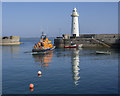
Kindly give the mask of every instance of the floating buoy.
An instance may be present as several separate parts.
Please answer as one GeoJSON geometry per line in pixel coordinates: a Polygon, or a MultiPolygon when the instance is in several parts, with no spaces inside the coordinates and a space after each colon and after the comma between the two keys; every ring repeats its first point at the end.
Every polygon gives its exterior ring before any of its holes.
{"type": "Polygon", "coordinates": [[[33,90],[34,92],[34,88],[30,88],[31,93],[33,90]]]}
{"type": "Polygon", "coordinates": [[[40,71],[38,71],[38,75],[41,75],[43,73],[40,71]]]}
{"type": "Polygon", "coordinates": [[[35,84],[31,84],[29,85],[30,89],[33,89],[34,85],[35,84]]]}
{"type": "Polygon", "coordinates": [[[38,77],[41,77],[41,74],[38,74],[38,77]]]}

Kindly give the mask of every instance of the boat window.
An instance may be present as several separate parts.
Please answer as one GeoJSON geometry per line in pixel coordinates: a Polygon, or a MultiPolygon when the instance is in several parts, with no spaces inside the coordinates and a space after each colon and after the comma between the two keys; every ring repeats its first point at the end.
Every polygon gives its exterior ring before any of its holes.
{"type": "Polygon", "coordinates": [[[46,39],[46,35],[43,39],[44,41],[46,39]]]}
{"type": "Polygon", "coordinates": [[[75,43],[71,43],[71,45],[75,45],[75,43]]]}
{"type": "Polygon", "coordinates": [[[43,43],[41,43],[41,46],[43,46],[43,43]]]}

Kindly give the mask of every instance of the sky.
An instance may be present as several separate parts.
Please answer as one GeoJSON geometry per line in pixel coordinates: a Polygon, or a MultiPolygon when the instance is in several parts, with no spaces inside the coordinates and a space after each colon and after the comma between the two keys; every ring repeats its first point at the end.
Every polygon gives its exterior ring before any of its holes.
{"type": "Polygon", "coordinates": [[[74,7],[76,7],[79,14],[79,26],[80,34],[111,34],[118,33],[118,3],[116,2],[3,2],[2,5],[2,35],[5,36],[9,36],[13,35],[23,37],[39,37],[41,34],[43,32],[47,34],[47,36],[51,37],[62,36],[62,34],[71,34],[71,27],[72,19],[71,14],[74,7]]]}
{"type": "Polygon", "coordinates": [[[120,0],[0,0],[3,2],[119,2],[120,0]]]}

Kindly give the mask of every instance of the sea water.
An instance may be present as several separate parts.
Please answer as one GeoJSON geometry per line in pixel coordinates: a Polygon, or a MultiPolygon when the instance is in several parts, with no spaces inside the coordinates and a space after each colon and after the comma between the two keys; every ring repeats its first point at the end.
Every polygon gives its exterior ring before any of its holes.
{"type": "MultiPolygon", "coordinates": [[[[39,38],[33,38],[29,39],[21,39],[21,42],[25,43],[18,46],[3,46],[2,49],[2,93],[5,94],[118,94],[118,54],[119,54],[116,50],[95,48],[83,48],[75,49],[77,48],[65,49],[56,49],[48,54],[42,55],[33,55],[32,56],[31,51],[35,43],[39,41],[39,38]],[[97,51],[111,51],[111,55],[98,55],[94,53],[97,51]],[[32,84],[30,83],[34,84],[34,89],[29,89],[29,84],[32,84]],[[41,77],[40,75],[39,77],[37,73],[39,71],[43,72],[42,73],[41,77]]],[[[52,40],[53,43],[53,39],[49,39],[52,40]]]]}

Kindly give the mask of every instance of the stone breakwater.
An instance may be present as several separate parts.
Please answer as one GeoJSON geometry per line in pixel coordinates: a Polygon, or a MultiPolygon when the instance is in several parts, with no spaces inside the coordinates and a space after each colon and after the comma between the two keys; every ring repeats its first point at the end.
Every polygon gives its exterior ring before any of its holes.
{"type": "Polygon", "coordinates": [[[119,46],[120,42],[120,34],[82,34],[84,35],[80,35],[79,37],[73,37],[72,35],[72,37],[69,35],[63,35],[63,37],[56,37],[56,39],[54,39],[54,45],[58,48],[64,48],[62,47],[67,46],[71,45],[71,41],[73,43],[79,44],[77,45],[82,44],[83,44],[83,48],[92,47],[109,47],[107,48],[115,47],[115,48],[119,46]]]}
{"type": "Polygon", "coordinates": [[[20,37],[18,36],[11,36],[7,37],[1,37],[0,40],[0,45],[20,45],[21,43],[20,41],[19,43],[20,37]]]}

